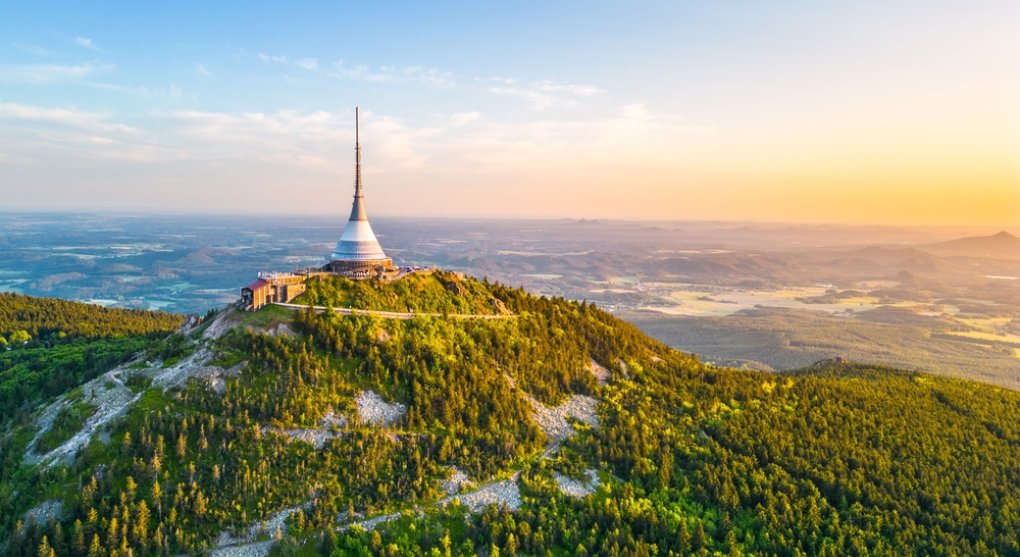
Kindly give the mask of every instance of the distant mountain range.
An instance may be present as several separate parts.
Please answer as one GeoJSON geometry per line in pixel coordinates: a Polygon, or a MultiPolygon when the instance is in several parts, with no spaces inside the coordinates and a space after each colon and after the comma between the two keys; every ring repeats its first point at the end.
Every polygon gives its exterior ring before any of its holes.
{"type": "Polygon", "coordinates": [[[968,237],[924,246],[922,249],[944,255],[958,255],[1015,259],[1020,259],[1020,238],[1004,230],[996,234],[989,236],[968,237]]]}

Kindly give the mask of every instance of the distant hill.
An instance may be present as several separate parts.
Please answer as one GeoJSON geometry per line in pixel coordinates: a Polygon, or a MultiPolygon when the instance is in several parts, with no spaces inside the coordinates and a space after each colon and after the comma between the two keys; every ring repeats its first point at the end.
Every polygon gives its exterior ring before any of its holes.
{"type": "Polygon", "coordinates": [[[184,316],[165,312],[101,307],[96,305],[50,298],[42,298],[9,293],[0,293],[0,335],[9,336],[16,331],[24,330],[33,338],[59,333],[63,336],[79,336],[93,338],[120,337],[135,335],[146,335],[172,332],[184,324],[184,316]]]}
{"type": "Polygon", "coordinates": [[[849,252],[840,257],[832,259],[830,263],[832,268],[851,272],[855,269],[877,269],[882,268],[888,273],[908,271],[908,272],[935,273],[942,270],[943,264],[938,258],[918,249],[892,247],[870,246],[849,252]]]}
{"type": "MultiPolygon", "coordinates": [[[[927,313],[915,308],[881,305],[870,310],[856,312],[853,317],[816,311],[764,307],[747,309],[724,317],[672,316],[654,312],[621,312],[616,314],[636,324],[646,332],[674,347],[703,355],[706,359],[731,365],[736,359],[760,362],[778,370],[788,370],[806,366],[819,359],[842,356],[856,362],[865,362],[972,379],[1020,390],[1020,359],[1016,358],[1009,337],[990,335],[982,340],[954,333],[968,330],[963,322],[943,315],[927,313]]],[[[965,308],[966,300],[958,300],[965,308]]]]}
{"type": "Polygon", "coordinates": [[[944,255],[959,255],[979,257],[990,257],[1012,259],[1020,259],[1020,238],[1004,230],[996,234],[989,236],[968,237],[929,245],[921,248],[927,251],[944,255]]]}

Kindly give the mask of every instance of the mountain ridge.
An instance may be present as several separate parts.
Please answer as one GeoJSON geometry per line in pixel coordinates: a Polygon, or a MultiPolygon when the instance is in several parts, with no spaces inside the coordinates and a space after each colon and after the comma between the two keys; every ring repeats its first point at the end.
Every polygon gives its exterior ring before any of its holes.
{"type": "Polygon", "coordinates": [[[941,254],[954,255],[996,257],[1007,259],[1020,259],[1020,238],[1004,230],[992,235],[968,237],[931,244],[921,247],[941,254]]]}
{"type": "MultiPolygon", "coordinates": [[[[133,399],[121,415],[99,425],[78,454],[44,468],[22,460],[28,437],[40,434],[39,414],[10,428],[0,442],[5,465],[0,500],[5,555],[158,555],[200,551],[335,555],[616,554],[645,555],[736,553],[779,555],[1008,553],[1016,549],[1017,518],[990,510],[1020,503],[1008,480],[1020,451],[1020,393],[907,371],[831,361],[791,375],[712,367],[647,337],[636,328],[588,304],[533,296],[520,290],[463,277],[464,288],[430,289],[437,305],[489,307],[495,297],[517,318],[473,321],[424,316],[401,320],[268,308],[252,313],[226,309],[179,335],[158,340],[132,360],[45,405],[42,414],[113,391],[133,399]],[[976,495],[991,502],[987,508],[964,503],[976,495]]],[[[415,284],[353,286],[338,282],[319,294],[345,300],[350,288],[378,288],[380,298],[415,284]]],[[[394,304],[425,303],[396,296],[394,304]]]]}

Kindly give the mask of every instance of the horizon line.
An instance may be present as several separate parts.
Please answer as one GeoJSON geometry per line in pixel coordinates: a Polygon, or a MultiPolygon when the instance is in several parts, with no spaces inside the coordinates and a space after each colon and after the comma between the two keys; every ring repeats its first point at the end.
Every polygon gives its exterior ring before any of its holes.
{"type": "MultiPolygon", "coordinates": [[[[878,227],[883,228],[962,228],[1013,231],[1020,235],[1020,221],[1013,223],[977,224],[955,223],[925,223],[839,222],[776,220],[749,218],[744,219],[722,218],[694,218],[690,217],[656,218],[588,216],[514,215],[501,216],[497,215],[421,215],[377,213],[372,220],[459,220],[482,221],[595,221],[628,223],[732,223],[766,225],[787,225],[850,228],[878,227]]],[[[325,219],[336,218],[345,223],[346,217],[342,214],[303,212],[227,212],[192,210],[91,209],[73,210],[69,209],[0,209],[0,215],[64,215],[135,216],[200,217],[243,218],[304,218],[325,219]]]]}

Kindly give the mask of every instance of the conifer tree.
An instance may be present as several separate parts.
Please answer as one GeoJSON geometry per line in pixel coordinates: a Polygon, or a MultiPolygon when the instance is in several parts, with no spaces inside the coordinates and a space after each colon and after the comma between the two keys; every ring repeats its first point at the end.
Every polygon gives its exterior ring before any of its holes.
{"type": "Polygon", "coordinates": [[[88,557],[103,557],[103,550],[101,544],[100,538],[98,534],[93,534],[93,536],[89,546],[88,557]]]}
{"type": "Polygon", "coordinates": [[[50,545],[47,536],[43,535],[38,548],[37,553],[37,557],[55,557],[55,553],[53,549],[50,545]]]}
{"type": "Polygon", "coordinates": [[[80,519],[76,519],[74,523],[72,534],[72,546],[75,552],[80,554],[85,552],[85,536],[84,527],[80,519]]]}

